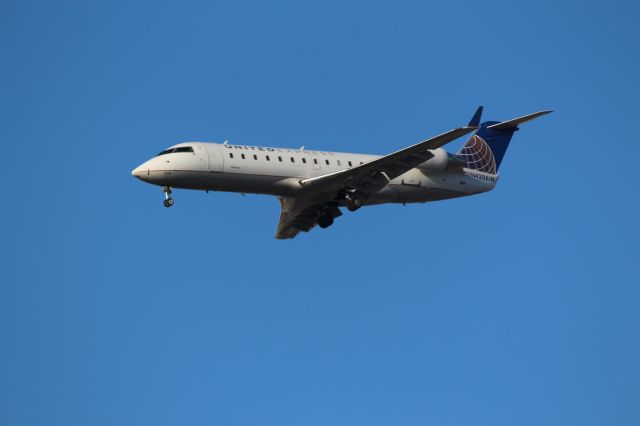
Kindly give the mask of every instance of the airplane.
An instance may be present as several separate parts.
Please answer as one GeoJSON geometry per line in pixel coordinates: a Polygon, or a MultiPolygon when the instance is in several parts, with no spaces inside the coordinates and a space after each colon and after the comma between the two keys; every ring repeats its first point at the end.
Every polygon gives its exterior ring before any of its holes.
{"type": "Polygon", "coordinates": [[[457,128],[384,156],[312,150],[303,148],[296,149],[196,142],[181,143],[168,148],[134,169],[132,175],[141,180],[161,187],[165,195],[164,206],[171,207],[174,203],[172,195],[174,188],[273,195],[280,199],[281,213],[275,236],[278,239],[291,239],[302,231],[307,232],[317,225],[322,229],[331,226],[336,218],[342,215],[341,207],[356,212],[360,207],[388,203],[422,203],[472,195],[490,191],[495,187],[499,178],[499,168],[512,137],[520,124],[552,112],[544,110],[503,122],[489,121],[480,123],[483,107],[480,105],[466,126],[457,128]],[[457,154],[448,153],[442,146],[473,132],[457,154]]]}

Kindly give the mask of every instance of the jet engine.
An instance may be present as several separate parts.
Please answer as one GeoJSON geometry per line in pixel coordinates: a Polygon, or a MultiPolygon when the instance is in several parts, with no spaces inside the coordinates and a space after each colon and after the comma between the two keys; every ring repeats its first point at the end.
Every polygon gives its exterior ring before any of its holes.
{"type": "Polygon", "coordinates": [[[463,167],[465,163],[460,157],[449,153],[444,148],[438,148],[430,151],[434,156],[417,167],[425,172],[434,173],[439,173],[454,167],[463,167]]]}

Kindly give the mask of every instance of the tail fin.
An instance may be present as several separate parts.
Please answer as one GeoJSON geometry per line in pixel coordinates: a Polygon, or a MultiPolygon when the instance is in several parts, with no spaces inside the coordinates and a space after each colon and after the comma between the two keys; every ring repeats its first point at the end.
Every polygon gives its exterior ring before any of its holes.
{"type": "Polygon", "coordinates": [[[518,125],[549,113],[553,111],[541,111],[529,115],[503,122],[490,121],[482,123],[479,128],[469,139],[458,153],[466,162],[466,167],[472,169],[496,175],[508,147],[511,139],[515,131],[519,130],[518,125]]]}

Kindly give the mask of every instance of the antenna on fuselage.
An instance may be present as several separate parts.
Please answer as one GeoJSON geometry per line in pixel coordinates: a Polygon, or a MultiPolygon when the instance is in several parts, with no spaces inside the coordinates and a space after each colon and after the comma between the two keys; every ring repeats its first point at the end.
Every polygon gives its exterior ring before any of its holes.
{"type": "Polygon", "coordinates": [[[228,138],[227,141],[226,139],[223,143],[223,145],[227,145],[229,142],[228,138]]]}
{"type": "Polygon", "coordinates": [[[304,150],[305,146],[301,146],[299,149],[300,151],[304,150]]]}

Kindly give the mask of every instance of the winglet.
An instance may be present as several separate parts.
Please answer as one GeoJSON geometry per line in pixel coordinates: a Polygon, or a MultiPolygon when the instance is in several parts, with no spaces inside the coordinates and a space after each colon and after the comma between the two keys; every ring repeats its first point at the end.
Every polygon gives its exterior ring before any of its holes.
{"type": "Polygon", "coordinates": [[[478,128],[480,125],[481,116],[483,111],[483,106],[479,106],[478,108],[471,119],[467,127],[471,127],[478,128]]]}

